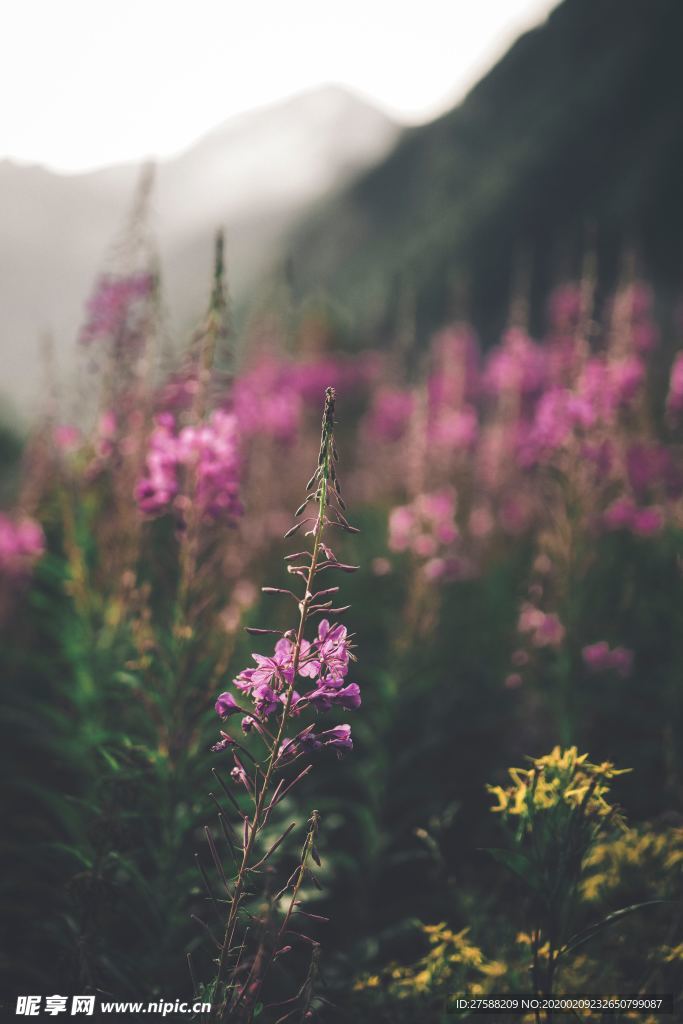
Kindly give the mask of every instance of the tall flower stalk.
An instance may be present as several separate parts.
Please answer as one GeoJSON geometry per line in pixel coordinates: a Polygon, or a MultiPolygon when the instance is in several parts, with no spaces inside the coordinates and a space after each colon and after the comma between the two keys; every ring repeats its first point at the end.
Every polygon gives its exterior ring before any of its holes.
{"type": "MultiPolygon", "coordinates": [[[[261,939],[255,951],[247,950],[250,942],[241,926],[248,892],[256,874],[296,826],[292,825],[273,843],[264,843],[264,833],[275,807],[313,768],[307,757],[320,747],[335,747],[339,753],[352,747],[350,726],[344,724],[318,732],[313,722],[288,738],[288,724],[308,709],[316,712],[339,708],[353,709],[360,705],[359,687],[345,682],[352,654],[346,628],[325,617],[347,610],[333,607],[338,587],[317,588],[317,575],[330,568],[352,573],[357,567],[339,562],[325,539],[329,528],[358,532],[347,522],[336,469],[337,454],[334,439],[335,391],[326,389],[318,465],[307,486],[305,500],[295,514],[297,521],[285,536],[290,537],[302,531],[311,539],[310,548],[286,556],[287,572],[303,581],[303,592],[266,586],[264,592],[294,599],[299,613],[296,627],[280,634],[272,656],[252,655],[257,667],[245,669],[233,682],[243,701],[228,691],[219,696],[215,710],[224,719],[242,715],[242,732],[257,734],[265,749],[262,759],[244,763],[252,755],[225,730],[213,750],[229,750],[233,758],[232,780],[248,791],[253,809],[243,817],[235,880],[228,884],[212,838],[210,842],[211,856],[228,892],[227,916],[216,960],[216,974],[212,989],[214,1020],[251,1019],[272,961],[291,949],[290,941],[302,940],[312,945],[311,972],[318,962],[318,942],[290,929],[292,916],[299,911],[302,885],[312,876],[311,861],[320,863],[315,845],[320,815],[313,811],[298,865],[283,888],[271,900],[266,922],[260,922],[261,939]],[[305,635],[310,619],[321,614],[316,637],[309,641],[305,635]],[[287,773],[300,758],[309,762],[288,781],[287,773]],[[243,707],[244,700],[252,701],[252,707],[243,707]]],[[[312,998],[311,973],[295,997],[281,1020],[302,1009],[302,1002],[312,998]]],[[[222,831],[234,852],[236,843],[228,828],[222,831]]],[[[234,808],[240,806],[215,772],[234,808]]],[[[264,635],[275,631],[249,628],[251,634],[264,635]]]]}

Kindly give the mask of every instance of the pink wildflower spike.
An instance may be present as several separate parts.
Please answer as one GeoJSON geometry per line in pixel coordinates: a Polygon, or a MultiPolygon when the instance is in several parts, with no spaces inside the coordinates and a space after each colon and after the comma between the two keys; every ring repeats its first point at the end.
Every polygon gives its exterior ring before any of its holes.
{"type": "MultiPolygon", "coordinates": [[[[304,636],[312,615],[330,611],[333,602],[321,600],[339,591],[337,586],[320,591],[315,576],[321,569],[355,571],[358,567],[338,562],[323,538],[326,527],[335,526],[354,529],[347,523],[336,470],[337,455],[333,437],[335,395],[332,388],[326,392],[318,466],[306,489],[306,499],[296,513],[311,512],[302,522],[312,524],[304,535],[313,537],[310,550],[295,554],[296,565],[285,561],[290,572],[303,578],[306,586],[299,598],[292,590],[267,587],[265,593],[295,598],[299,614],[297,626],[280,635],[271,654],[252,653],[254,665],[239,672],[233,686],[252,703],[240,721],[244,734],[259,738],[266,748],[266,757],[253,763],[251,776],[233,750],[235,766],[230,775],[248,791],[254,808],[244,819],[242,858],[232,888],[223,942],[219,949],[214,991],[226,993],[217,1011],[220,1019],[228,1019],[232,992],[240,992],[239,984],[230,984],[229,954],[236,948],[235,935],[243,923],[239,913],[251,887],[251,872],[256,872],[293,827],[263,856],[256,856],[256,848],[273,807],[312,770],[310,762],[289,783],[281,773],[286,766],[327,746],[341,753],[353,748],[350,725],[342,724],[317,732],[311,722],[289,738],[285,735],[289,721],[308,711],[323,712],[334,708],[355,709],[362,703],[357,683],[344,683],[349,668],[351,639],[345,627],[322,618],[314,640],[304,636]]],[[[320,814],[313,810],[300,862],[283,889],[273,899],[273,912],[277,915],[280,899],[293,890],[274,939],[249,984],[250,998],[256,1000],[275,951],[282,949],[281,936],[292,933],[290,918],[300,904],[299,892],[305,874],[317,884],[308,862],[320,863],[316,842],[320,814]]],[[[210,439],[201,431],[179,435],[180,459],[186,450],[203,452],[210,439]]],[[[228,692],[218,697],[215,710],[224,717],[245,711],[228,692]]],[[[233,741],[226,735],[213,749],[223,750],[233,741]]],[[[251,629],[261,636],[267,631],[251,629]]],[[[240,750],[252,757],[246,746],[240,750]]]]}

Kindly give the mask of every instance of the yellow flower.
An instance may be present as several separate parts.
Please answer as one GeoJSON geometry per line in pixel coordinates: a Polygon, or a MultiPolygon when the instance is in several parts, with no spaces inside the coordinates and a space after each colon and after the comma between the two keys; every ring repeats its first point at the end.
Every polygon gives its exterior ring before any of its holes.
{"type": "Polygon", "coordinates": [[[415,976],[414,981],[415,988],[419,991],[423,991],[427,989],[431,981],[431,971],[424,969],[415,976]]]}
{"type": "Polygon", "coordinates": [[[610,779],[616,776],[628,773],[634,770],[632,768],[618,769],[610,762],[604,762],[599,765],[587,765],[586,767],[591,770],[591,774],[606,777],[604,778],[610,779]]]}
{"type": "Polygon", "coordinates": [[[608,876],[604,874],[595,874],[584,880],[581,884],[580,890],[583,897],[587,900],[595,900],[600,894],[602,889],[605,887],[608,880],[608,876]]]}
{"type": "Polygon", "coordinates": [[[561,771],[570,769],[574,767],[583,764],[586,760],[589,754],[578,755],[578,750],[576,746],[570,747],[562,751],[560,746],[556,745],[550,753],[534,760],[534,764],[540,768],[547,767],[556,769],[561,771]]]}
{"type": "Polygon", "coordinates": [[[587,792],[589,787],[587,784],[570,790],[566,790],[564,796],[566,801],[573,806],[579,806],[583,800],[587,792]]]}
{"type": "Polygon", "coordinates": [[[497,961],[492,961],[487,964],[482,964],[479,968],[481,972],[490,977],[499,977],[505,974],[508,969],[504,963],[497,961]]]}
{"type": "Polygon", "coordinates": [[[517,787],[526,785],[533,772],[528,770],[513,767],[508,769],[508,773],[517,787]]]}
{"type": "Polygon", "coordinates": [[[446,922],[442,922],[434,925],[423,925],[422,927],[424,932],[431,936],[432,935],[438,935],[446,926],[446,922]]]}
{"type": "Polygon", "coordinates": [[[543,809],[548,809],[558,803],[558,790],[560,780],[556,778],[549,782],[542,776],[539,776],[533,795],[534,805],[543,809]]]}
{"type": "Polygon", "coordinates": [[[499,803],[491,808],[491,812],[500,812],[507,809],[509,802],[509,797],[506,791],[500,786],[491,786],[487,786],[487,790],[498,798],[499,803]]]}
{"type": "Polygon", "coordinates": [[[526,784],[522,784],[513,794],[513,802],[509,809],[509,814],[522,815],[526,809],[526,804],[527,788],[526,784]]]}

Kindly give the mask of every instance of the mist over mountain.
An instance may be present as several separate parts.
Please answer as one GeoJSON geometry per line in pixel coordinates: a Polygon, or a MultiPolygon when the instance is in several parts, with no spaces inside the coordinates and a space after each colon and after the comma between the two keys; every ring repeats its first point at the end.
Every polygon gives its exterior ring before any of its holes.
{"type": "MultiPolygon", "coordinates": [[[[548,289],[562,276],[576,276],[588,248],[595,251],[601,286],[612,286],[630,251],[637,252],[640,271],[654,280],[661,296],[677,294],[683,262],[683,64],[679,54],[683,28],[683,5],[672,0],[563,0],[544,24],[523,36],[455,109],[431,123],[404,131],[367,103],[337,87],[324,88],[228,121],[183,153],[158,165],[151,205],[151,226],[158,242],[169,323],[175,333],[188,329],[207,299],[213,232],[225,226],[231,290],[238,301],[255,295],[276,268],[286,266],[295,299],[326,292],[345,313],[351,334],[365,344],[389,338],[409,305],[420,336],[454,314],[472,317],[486,340],[494,338],[505,320],[516,281],[527,291],[535,327],[548,289]]],[[[110,244],[121,230],[140,169],[129,164],[71,177],[7,162],[0,163],[0,335],[3,357],[0,395],[25,413],[40,401],[39,335],[50,329],[64,377],[68,379],[85,299],[110,244]]]]}
{"type": "Polygon", "coordinates": [[[682,266],[683,214],[683,62],[680,51],[683,34],[683,5],[669,0],[564,0],[544,24],[523,36],[455,109],[429,124],[406,132],[388,157],[306,218],[288,240],[294,287],[300,295],[326,288],[350,315],[350,322],[375,338],[390,335],[407,294],[414,304],[418,328],[427,331],[452,314],[472,316],[487,336],[494,337],[506,317],[515,278],[527,281],[533,314],[537,315],[548,289],[560,276],[577,274],[585,251],[594,247],[601,284],[612,284],[629,250],[637,252],[641,271],[654,279],[664,294],[678,288],[682,266]]]}
{"type": "MultiPolygon", "coordinates": [[[[400,130],[389,118],[348,91],[330,86],[294,97],[286,102],[232,118],[176,157],[157,164],[151,203],[151,230],[158,242],[168,316],[172,329],[185,330],[204,307],[208,293],[213,234],[218,226],[226,227],[232,290],[238,297],[265,272],[284,233],[311,203],[350,180],[388,152],[400,130]]],[[[30,412],[44,395],[39,354],[41,333],[51,332],[63,379],[68,379],[85,300],[110,245],[120,232],[134,195],[141,168],[131,163],[78,175],[59,175],[39,166],[23,166],[7,160],[0,163],[0,343],[2,351],[1,398],[20,413],[30,412]]]]}

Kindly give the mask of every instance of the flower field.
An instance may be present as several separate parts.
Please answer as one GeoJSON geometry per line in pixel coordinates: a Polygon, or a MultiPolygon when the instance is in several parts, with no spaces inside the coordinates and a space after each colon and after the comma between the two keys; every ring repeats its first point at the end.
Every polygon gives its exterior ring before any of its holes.
{"type": "MultiPolygon", "coordinates": [[[[207,311],[186,343],[170,345],[164,328],[161,280],[148,262],[98,278],[79,338],[81,366],[74,412],[51,395],[17,462],[8,458],[0,525],[0,616],[8,822],[3,845],[8,993],[73,991],[124,998],[204,999],[215,1021],[446,1022],[456,996],[510,993],[679,993],[682,973],[683,763],[683,320],[633,275],[605,295],[591,278],[562,282],[548,295],[544,331],[533,338],[519,309],[494,344],[464,322],[445,323],[431,338],[342,344],[342,330],[324,306],[265,306],[233,325],[219,237],[207,311]]],[[[659,1019],[620,1013],[609,1020],[659,1019]]]]}

